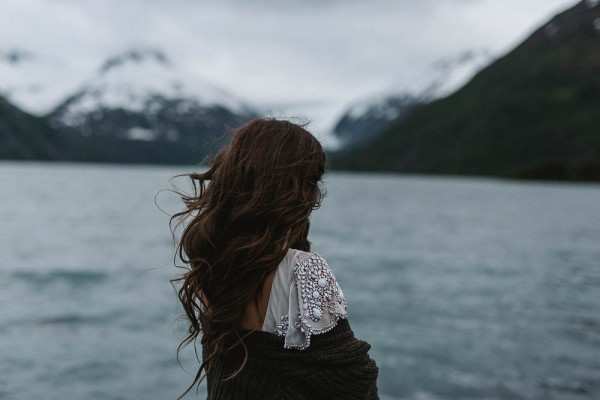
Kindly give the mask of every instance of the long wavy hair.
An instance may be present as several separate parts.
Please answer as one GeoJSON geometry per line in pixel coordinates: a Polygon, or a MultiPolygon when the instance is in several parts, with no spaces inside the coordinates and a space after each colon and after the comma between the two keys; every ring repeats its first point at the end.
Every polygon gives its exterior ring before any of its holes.
{"type": "Polygon", "coordinates": [[[179,398],[183,398],[195,385],[199,385],[210,369],[212,360],[240,345],[244,348],[245,356],[241,366],[227,380],[234,378],[246,364],[248,354],[243,338],[247,336],[238,330],[245,316],[246,305],[253,304],[258,315],[264,279],[276,269],[290,247],[308,251],[311,245],[307,238],[310,212],[319,207],[325,192],[320,183],[325,170],[326,156],[318,140],[301,125],[271,118],[259,118],[251,121],[235,130],[230,144],[219,151],[207,171],[181,174],[192,179],[193,195],[179,192],[186,208],[170,218],[169,227],[177,219],[176,227],[188,220],[175,251],[186,265],[185,273],[172,281],[179,285],[178,296],[189,324],[188,333],[177,349],[177,354],[186,344],[195,343],[199,335],[207,356],[203,360],[193,382],[179,398]]]}

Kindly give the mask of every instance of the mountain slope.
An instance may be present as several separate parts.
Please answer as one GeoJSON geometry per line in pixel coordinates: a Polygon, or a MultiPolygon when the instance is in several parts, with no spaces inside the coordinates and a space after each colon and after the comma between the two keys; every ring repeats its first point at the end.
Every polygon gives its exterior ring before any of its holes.
{"type": "Polygon", "coordinates": [[[237,126],[258,115],[251,107],[238,98],[174,65],[163,52],[153,49],[134,49],[106,60],[95,75],[47,116],[53,127],[63,132],[74,133],[97,140],[110,141],[132,148],[138,146],[148,151],[155,147],[159,150],[169,148],[181,155],[180,163],[197,162],[223,145],[227,139],[224,133],[227,126],[237,126]]]}
{"type": "Polygon", "coordinates": [[[404,95],[390,95],[379,98],[374,98],[358,102],[351,104],[338,121],[335,126],[333,131],[334,135],[340,139],[343,146],[355,146],[371,140],[387,127],[391,121],[401,118],[407,115],[417,106],[422,104],[422,100],[418,97],[406,94],[404,95]]]}
{"type": "Polygon", "coordinates": [[[450,94],[462,86],[480,70],[491,62],[492,55],[486,50],[471,50],[451,58],[437,61],[428,71],[423,73],[423,78],[410,81],[408,85],[352,102],[339,119],[333,130],[333,134],[340,139],[342,146],[348,146],[357,145],[371,140],[384,130],[392,121],[407,116],[414,108],[450,94]]]}
{"type": "Polygon", "coordinates": [[[552,19],[511,52],[480,72],[464,87],[452,95],[414,110],[407,118],[398,120],[372,142],[352,151],[339,153],[333,156],[333,168],[360,170],[512,176],[557,179],[589,179],[600,180],[600,6],[598,1],[583,1],[552,19]]]}
{"type": "Polygon", "coordinates": [[[19,109],[0,96],[0,160],[32,160],[57,161],[137,163],[157,164],[155,163],[183,164],[196,163],[200,161],[196,149],[186,149],[176,143],[167,142],[163,143],[125,140],[112,137],[99,137],[91,136],[87,137],[71,132],[61,132],[51,127],[44,118],[34,116],[19,109]]]}
{"type": "Polygon", "coordinates": [[[66,145],[65,138],[51,128],[44,119],[27,114],[14,106],[4,99],[0,97],[0,159],[36,159],[47,160],[67,157],[69,151],[66,145]]]}
{"type": "Polygon", "coordinates": [[[68,58],[56,55],[52,56],[17,48],[6,50],[0,49],[0,94],[13,105],[33,115],[41,116],[50,112],[72,91],[79,80],[81,73],[68,58]]]}

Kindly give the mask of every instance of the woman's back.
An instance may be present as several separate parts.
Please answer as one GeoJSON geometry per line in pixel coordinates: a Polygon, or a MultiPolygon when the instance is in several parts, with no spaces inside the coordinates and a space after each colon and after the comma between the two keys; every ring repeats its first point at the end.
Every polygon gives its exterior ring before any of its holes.
{"type": "Polygon", "coordinates": [[[342,291],[331,269],[323,257],[316,253],[307,252],[295,249],[289,249],[286,255],[278,267],[273,282],[265,319],[262,330],[275,333],[285,338],[285,348],[291,348],[304,349],[309,347],[311,335],[326,332],[334,327],[338,320],[347,317],[347,305],[342,291]]]}
{"type": "MultiPolygon", "coordinates": [[[[240,349],[220,358],[207,373],[208,400],[231,399],[378,399],[377,385],[378,367],[368,354],[371,345],[355,337],[347,318],[347,305],[342,291],[326,261],[317,253],[289,249],[285,257],[278,266],[273,279],[265,319],[261,330],[241,329],[240,334],[249,334],[244,338],[247,361],[243,370],[230,381],[221,382],[223,378],[234,372],[245,357],[244,349],[240,349]]],[[[203,355],[207,354],[203,345],[203,355]]]]}
{"type": "Polygon", "coordinates": [[[311,253],[308,235],[311,212],[318,208],[325,193],[322,186],[326,157],[321,145],[312,134],[294,123],[267,118],[258,118],[237,129],[230,144],[220,150],[207,171],[187,174],[192,180],[194,194],[181,196],[187,209],[170,218],[192,219],[183,230],[178,248],[181,260],[190,266],[182,276],[178,295],[189,323],[188,334],[180,347],[202,338],[203,359],[194,381],[181,398],[202,380],[203,369],[209,382],[209,398],[233,398],[234,393],[254,393],[257,397],[236,394],[236,398],[266,398],[258,395],[264,382],[274,387],[296,387],[299,398],[306,392],[318,398],[323,391],[343,391],[361,383],[352,393],[373,396],[378,369],[367,353],[369,345],[355,338],[347,320],[347,307],[344,295],[326,261],[318,253],[311,253]],[[319,374],[323,376],[322,382],[315,380],[319,374]],[[355,369],[363,374],[354,376],[355,369]]]}

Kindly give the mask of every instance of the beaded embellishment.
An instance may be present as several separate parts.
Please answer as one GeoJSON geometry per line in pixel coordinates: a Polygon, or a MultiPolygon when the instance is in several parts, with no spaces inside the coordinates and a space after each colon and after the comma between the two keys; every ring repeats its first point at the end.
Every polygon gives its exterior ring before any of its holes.
{"type": "Polygon", "coordinates": [[[286,315],[281,316],[280,320],[276,325],[274,329],[274,333],[280,336],[286,337],[285,336],[289,326],[289,318],[288,314],[284,314],[286,315]]]}
{"type": "MultiPolygon", "coordinates": [[[[347,318],[347,304],[343,292],[326,261],[317,253],[313,253],[310,257],[297,263],[294,267],[294,275],[299,301],[299,309],[292,326],[302,332],[305,338],[303,344],[284,344],[284,348],[295,348],[301,350],[308,348],[310,344],[310,337],[314,334],[324,333],[334,328],[339,318],[347,318]]],[[[282,316],[274,331],[281,336],[285,336],[290,324],[289,314],[282,316]]]]}

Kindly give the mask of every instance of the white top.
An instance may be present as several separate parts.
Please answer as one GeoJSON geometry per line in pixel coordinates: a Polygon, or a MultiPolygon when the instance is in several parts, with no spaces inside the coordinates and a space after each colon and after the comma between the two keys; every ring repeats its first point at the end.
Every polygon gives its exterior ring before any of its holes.
{"type": "Polygon", "coordinates": [[[303,350],[309,347],[311,335],[325,333],[332,329],[340,318],[347,318],[347,305],[342,291],[326,261],[317,253],[306,252],[294,249],[289,249],[285,257],[278,266],[274,276],[265,319],[261,330],[274,333],[285,338],[284,348],[303,350]]]}

